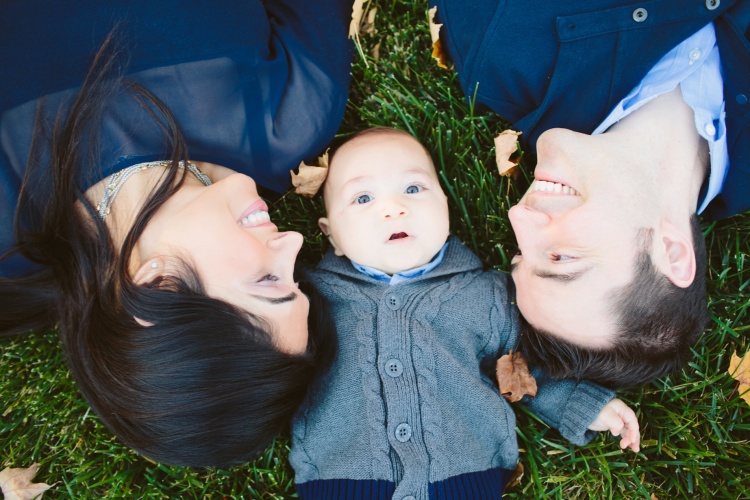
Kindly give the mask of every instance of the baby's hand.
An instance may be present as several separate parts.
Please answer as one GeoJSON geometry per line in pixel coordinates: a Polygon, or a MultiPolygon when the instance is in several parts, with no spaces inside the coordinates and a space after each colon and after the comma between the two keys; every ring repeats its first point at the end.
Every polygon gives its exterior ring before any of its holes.
{"type": "Polygon", "coordinates": [[[638,452],[640,443],[639,424],[634,411],[618,398],[614,398],[607,403],[602,409],[595,420],[587,429],[597,431],[604,431],[608,430],[615,436],[622,436],[619,446],[623,449],[630,447],[633,451],[638,452]]]}

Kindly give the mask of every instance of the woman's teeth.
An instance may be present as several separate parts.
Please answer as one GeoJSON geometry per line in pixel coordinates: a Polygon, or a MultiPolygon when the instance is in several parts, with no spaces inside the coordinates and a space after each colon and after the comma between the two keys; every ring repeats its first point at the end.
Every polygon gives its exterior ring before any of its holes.
{"type": "Polygon", "coordinates": [[[565,185],[560,183],[548,182],[550,181],[534,180],[534,190],[537,191],[550,193],[554,193],[566,195],[578,195],[576,190],[565,185]]]}
{"type": "Polygon", "coordinates": [[[240,220],[237,224],[246,227],[252,227],[266,223],[271,221],[268,212],[264,211],[258,211],[248,215],[240,220]]]}

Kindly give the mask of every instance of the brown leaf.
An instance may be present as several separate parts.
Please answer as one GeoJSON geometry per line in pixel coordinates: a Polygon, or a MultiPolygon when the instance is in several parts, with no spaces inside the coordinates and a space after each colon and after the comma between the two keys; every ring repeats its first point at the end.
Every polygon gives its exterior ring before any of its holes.
{"type": "Polygon", "coordinates": [[[445,69],[449,69],[448,57],[443,48],[439,36],[439,32],[442,25],[434,22],[434,19],[437,12],[437,8],[436,6],[429,9],[429,27],[432,44],[432,56],[437,62],[438,66],[445,69]]]}
{"type": "Polygon", "coordinates": [[[349,30],[348,35],[349,38],[357,38],[359,35],[361,22],[364,15],[364,4],[365,0],[354,0],[349,30]]]}
{"type": "Polygon", "coordinates": [[[37,498],[41,498],[42,494],[52,486],[44,483],[32,483],[31,481],[38,470],[38,464],[34,464],[28,468],[6,468],[0,472],[0,489],[2,490],[5,500],[29,500],[37,498]]]}
{"type": "Polygon", "coordinates": [[[730,376],[739,382],[739,388],[740,396],[744,401],[750,405],[750,357],[747,353],[741,358],[734,352],[730,361],[728,372],[730,376]]]}
{"type": "Polygon", "coordinates": [[[501,132],[494,140],[496,151],[496,160],[498,171],[502,176],[510,176],[518,164],[518,158],[511,159],[518,151],[518,137],[522,133],[508,129],[501,132]]]}
{"type": "Polygon", "coordinates": [[[518,461],[517,467],[508,480],[507,487],[513,487],[519,484],[524,474],[524,467],[522,463],[518,461]]]}
{"type": "Polygon", "coordinates": [[[379,60],[380,58],[380,48],[381,44],[379,41],[373,48],[371,52],[371,57],[375,60],[379,60]]]}
{"type": "Polygon", "coordinates": [[[318,166],[311,166],[301,162],[298,168],[299,175],[290,170],[292,183],[295,188],[295,193],[308,198],[312,198],[316,195],[327,176],[328,170],[328,149],[324,154],[318,157],[318,166]]]}
{"type": "Polygon", "coordinates": [[[536,382],[529,372],[526,360],[520,352],[511,352],[497,360],[496,367],[496,375],[501,395],[511,402],[515,402],[519,401],[526,395],[534,397],[537,391],[537,387],[536,382]]]}
{"type": "Polygon", "coordinates": [[[366,20],[362,24],[360,28],[360,34],[371,35],[375,33],[375,19],[377,12],[377,7],[373,7],[368,11],[366,20]]]}

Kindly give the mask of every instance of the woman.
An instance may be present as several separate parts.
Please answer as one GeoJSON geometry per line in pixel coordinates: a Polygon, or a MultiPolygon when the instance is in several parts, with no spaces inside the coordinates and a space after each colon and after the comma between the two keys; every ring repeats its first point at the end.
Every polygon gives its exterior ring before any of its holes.
{"type": "Polygon", "coordinates": [[[350,2],[330,0],[289,5],[241,1],[220,8],[209,2],[135,1],[124,8],[115,2],[78,2],[65,6],[34,0],[2,3],[0,18],[14,21],[0,33],[5,73],[0,90],[0,198],[2,202],[0,261],[0,331],[7,335],[58,324],[68,363],[81,391],[105,424],[128,445],[157,461],[187,465],[227,465],[247,460],[267,446],[297,408],[315,366],[307,330],[308,300],[294,284],[293,267],[303,237],[296,233],[278,233],[255,186],[284,191],[290,169],[302,159],[315,155],[330,141],[341,119],[346,99],[351,51],[346,39],[350,2]],[[125,54],[127,58],[127,78],[119,77],[125,54]]]}

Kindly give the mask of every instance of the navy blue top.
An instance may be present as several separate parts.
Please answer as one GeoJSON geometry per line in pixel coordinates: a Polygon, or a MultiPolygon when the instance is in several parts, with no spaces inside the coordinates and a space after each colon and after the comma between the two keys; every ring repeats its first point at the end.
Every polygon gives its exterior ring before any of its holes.
{"type": "MultiPolygon", "coordinates": [[[[126,50],[128,78],[143,84],[170,108],[186,137],[190,159],[220,164],[253,177],[260,186],[283,193],[290,185],[289,173],[301,160],[317,156],[332,139],[340,123],[346,102],[352,51],[346,35],[351,12],[351,0],[311,0],[300,2],[244,0],[218,3],[198,0],[132,0],[126,3],[113,0],[81,0],[73,2],[54,2],[47,0],[5,0],[0,3],[0,189],[0,253],[11,246],[14,210],[27,160],[37,99],[48,94],[46,108],[50,115],[73,95],[91,65],[92,57],[114,25],[120,23],[122,42],[126,50]]],[[[128,165],[166,157],[166,147],[154,122],[130,97],[116,97],[103,121],[99,177],[83,181],[84,187],[128,165]]],[[[20,260],[0,263],[0,274],[18,274],[26,268],[20,260]]]]}
{"type": "Polygon", "coordinates": [[[455,64],[459,79],[467,97],[494,110],[523,132],[520,139],[532,157],[538,135],[551,128],[560,127],[583,133],[592,133],[620,100],[638,84],[658,60],[678,44],[710,22],[714,23],[721,61],[726,107],[727,144],[729,151],[729,168],[722,192],[709,204],[703,215],[713,218],[724,218],[750,209],[750,20],[750,0],[724,0],[712,2],[704,0],[582,0],[571,2],[537,0],[532,9],[526,0],[473,0],[471,6],[464,0],[430,0],[430,5],[436,5],[444,44],[455,64]],[[646,9],[647,15],[638,15],[636,9],[646,9]]]}

